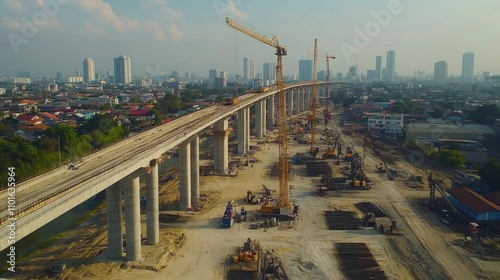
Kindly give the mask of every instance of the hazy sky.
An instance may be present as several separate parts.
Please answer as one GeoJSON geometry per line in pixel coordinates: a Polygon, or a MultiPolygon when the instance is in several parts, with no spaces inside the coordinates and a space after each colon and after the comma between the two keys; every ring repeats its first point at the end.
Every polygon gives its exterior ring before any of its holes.
{"type": "MultiPolygon", "coordinates": [[[[59,71],[66,75],[82,72],[82,61],[87,57],[94,58],[97,73],[113,70],[113,58],[123,54],[131,57],[133,76],[144,76],[148,71],[154,74],[176,70],[183,75],[186,70],[201,76],[208,76],[208,69],[212,68],[242,75],[243,57],[254,57],[256,62],[256,73],[262,73],[262,63],[275,61],[274,49],[234,30],[225,24],[224,17],[244,20],[250,27],[264,34],[277,34],[280,43],[288,47],[289,55],[284,58],[285,75],[298,74],[298,59],[313,59],[306,54],[312,51],[314,39],[318,38],[318,49],[322,55],[325,51],[338,58],[329,65],[334,72],[347,73],[349,65],[358,65],[359,72],[375,68],[375,55],[382,55],[384,68],[388,44],[395,44],[391,48],[396,51],[396,71],[400,74],[412,74],[417,68],[432,73],[434,62],[444,60],[448,62],[449,74],[460,75],[462,53],[470,51],[475,53],[475,73],[488,71],[492,74],[500,74],[500,1],[496,0],[341,0],[287,1],[267,0],[73,0],[0,0],[0,77],[20,71],[31,71],[32,76],[48,75],[53,76],[59,71]]],[[[318,70],[325,70],[325,59],[318,59],[318,70]]]]}

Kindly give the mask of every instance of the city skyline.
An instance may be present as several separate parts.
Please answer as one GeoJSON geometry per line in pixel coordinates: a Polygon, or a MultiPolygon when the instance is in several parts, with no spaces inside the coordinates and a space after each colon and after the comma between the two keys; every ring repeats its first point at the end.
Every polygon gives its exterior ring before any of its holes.
{"type": "MultiPolygon", "coordinates": [[[[44,1],[11,0],[0,3],[0,43],[2,47],[0,54],[0,76],[7,76],[11,73],[30,71],[33,76],[56,76],[57,71],[66,74],[81,71],[81,61],[87,57],[92,57],[96,63],[95,73],[105,73],[114,68],[111,59],[123,52],[134,59],[133,76],[146,76],[150,71],[154,77],[158,72],[189,71],[205,77],[208,69],[225,69],[228,73],[242,75],[242,67],[237,65],[245,57],[253,57],[258,64],[276,60],[272,48],[234,31],[224,24],[224,16],[241,19],[264,34],[276,34],[280,42],[289,48],[288,56],[284,58],[284,75],[298,74],[298,60],[307,58],[306,51],[311,51],[311,44],[317,37],[319,52],[327,52],[337,57],[330,67],[333,73],[346,73],[351,65],[358,65],[360,74],[373,67],[373,57],[384,54],[389,50],[389,46],[398,53],[396,70],[399,75],[411,75],[417,68],[431,73],[434,61],[445,60],[449,63],[449,75],[461,76],[461,56],[466,52],[475,52],[475,74],[488,71],[493,75],[500,74],[500,66],[494,59],[500,43],[496,36],[489,36],[500,31],[494,12],[500,8],[500,2],[492,2],[488,4],[489,9],[471,7],[470,2],[463,0],[455,1],[453,5],[426,0],[418,1],[400,0],[374,1],[361,1],[341,3],[323,3],[321,9],[302,1],[290,2],[288,6],[273,2],[253,1],[233,1],[217,0],[208,2],[151,0],[138,1],[124,5],[119,1],[49,0],[44,1]],[[46,13],[47,21],[34,26],[34,16],[46,13]],[[48,3],[60,3],[50,12],[46,12],[48,3]],[[30,25],[35,27],[31,34],[23,33],[30,25]],[[329,26],[337,26],[334,37],[329,26]],[[352,53],[346,52],[346,46],[350,46],[352,53]],[[45,55],[39,55],[42,48],[45,55]],[[447,24],[441,24],[444,18],[447,24]]],[[[319,64],[319,70],[323,70],[324,65],[319,64]]]]}

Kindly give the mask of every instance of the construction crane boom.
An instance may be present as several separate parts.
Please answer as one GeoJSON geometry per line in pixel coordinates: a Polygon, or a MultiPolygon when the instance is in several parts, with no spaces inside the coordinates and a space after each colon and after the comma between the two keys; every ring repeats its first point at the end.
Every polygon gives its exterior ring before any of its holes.
{"type": "Polygon", "coordinates": [[[278,97],[278,111],[279,143],[279,166],[280,170],[279,175],[279,204],[280,210],[289,207],[288,197],[289,189],[287,181],[288,177],[288,163],[287,140],[286,113],[285,109],[286,104],[285,91],[283,90],[284,86],[282,56],[287,55],[287,49],[285,46],[281,46],[278,41],[276,34],[271,39],[237,23],[233,20],[226,18],[226,24],[235,29],[247,35],[272,47],[276,48],[277,61],[276,68],[276,86],[278,97]]]}
{"type": "Polygon", "coordinates": [[[288,49],[284,46],[280,46],[276,34],[275,36],[274,34],[272,38],[269,38],[250,29],[240,24],[233,20],[226,17],[225,21],[227,25],[251,37],[277,49],[277,56],[279,52],[282,55],[286,55],[288,49]]]}
{"type": "Polygon", "coordinates": [[[316,106],[318,98],[318,94],[317,73],[317,56],[318,58],[317,49],[317,39],[315,39],[314,44],[314,52],[313,73],[313,90],[312,103],[310,108],[312,117],[311,120],[311,134],[309,150],[310,153],[315,153],[315,148],[316,119],[316,106]]]}

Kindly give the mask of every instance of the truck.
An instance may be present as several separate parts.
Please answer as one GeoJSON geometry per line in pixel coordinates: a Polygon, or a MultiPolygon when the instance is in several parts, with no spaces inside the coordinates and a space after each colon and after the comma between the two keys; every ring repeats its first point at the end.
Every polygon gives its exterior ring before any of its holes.
{"type": "Polygon", "coordinates": [[[233,199],[233,201],[229,201],[224,212],[224,214],[221,221],[221,227],[224,228],[230,228],[234,223],[234,219],[235,221],[237,211],[236,210],[236,204],[233,199]]]}
{"type": "Polygon", "coordinates": [[[224,105],[228,106],[232,105],[236,105],[237,103],[237,98],[230,94],[226,94],[222,96],[223,104],[224,105]]]}

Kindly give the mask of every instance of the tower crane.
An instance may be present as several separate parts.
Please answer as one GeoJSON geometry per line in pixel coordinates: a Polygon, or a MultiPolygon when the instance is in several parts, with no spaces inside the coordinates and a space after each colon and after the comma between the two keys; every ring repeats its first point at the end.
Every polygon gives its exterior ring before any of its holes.
{"type": "Polygon", "coordinates": [[[313,90],[312,103],[310,108],[311,110],[311,136],[310,141],[309,152],[314,155],[316,154],[315,140],[316,124],[316,107],[318,99],[318,95],[317,72],[317,39],[315,39],[314,44],[314,51],[313,74],[313,90]]]}
{"type": "Polygon", "coordinates": [[[289,190],[287,180],[288,173],[287,150],[287,133],[286,128],[285,93],[283,90],[284,85],[283,72],[282,56],[287,55],[287,48],[279,44],[276,34],[269,38],[241,25],[232,19],[226,18],[225,21],[228,26],[276,49],[277,62],[276,67],[276,87],[278,95],[278,114],[279,140],[279,166],[280,170],[279,175],[279,208],[280,214],[291,214],[291,206],[288,200],[288,194],[289,190]]]}
{"type": "Polygon", "coordinates": [[[330,76],[329,59],[335,59],[335,56],[329,56],[327,52],[325,52],[326,64],[326,83],[327,81],[326,87],[326,91],[327,103],[327,105],[330,99],[330,91],[329,86],[330,86],[329,82],[330,80],[330,76]]]}

